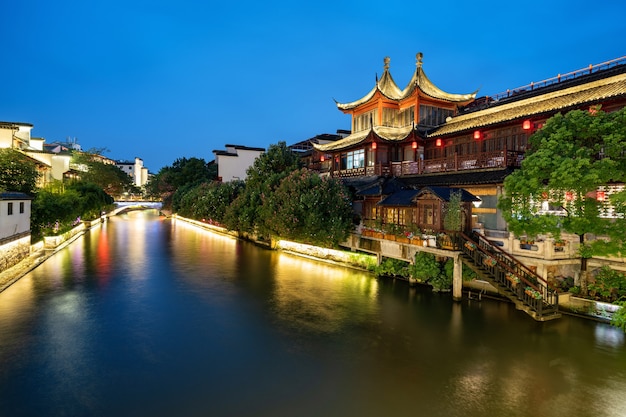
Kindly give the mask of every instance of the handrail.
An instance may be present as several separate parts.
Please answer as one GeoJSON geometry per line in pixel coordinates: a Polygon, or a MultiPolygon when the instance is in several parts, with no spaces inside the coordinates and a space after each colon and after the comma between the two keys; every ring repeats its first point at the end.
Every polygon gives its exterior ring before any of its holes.
{"type": "Polygon", "coordinates": [[[536,279],[536,281],[541,282],[545,286],[550,288],[555,291],[557,290],[554,286],[545,280],[540,276],[530,269],[520,261],[514,256],[505,251],[499,247],[490,243],[489,242],[486,236],[483,235],[476,232],[473,233],[479,237],[479,238],[484,240],[489,246],[491,249],[496,251],[503,256],[509,259],[520,268],[522,269],[529,275],[536,279]]]}
{"type": "Polygon", "coordinates": [[[529,306],[541,316],[547,307],[558,311],[558,292],[554,287],[513,257],[488,241],[485,236],[478,233],[472,233],[478,238],[474,239],[462,232],[457,235],[457,244],[464,254],[472,259],[475,265],[481,265],[498,284],[507,287],[520,300],[529,306]]]}
{"type": "Polygon", "coordinates": [[[626,56],[614,59],[598,64],[593,65],[591,64],[587,67],[564,74],[559,74],[556,76],[541,81],[535,82],[510,90],[490,96],[489,100],[497,101],[501,99],[510,97],[516,94],[534,90],[534,89],[546,87],[550,85],[559,83],[568,80],[573,79],[602,70],[612,68],[610,67],[626,64],[626,56]]]}

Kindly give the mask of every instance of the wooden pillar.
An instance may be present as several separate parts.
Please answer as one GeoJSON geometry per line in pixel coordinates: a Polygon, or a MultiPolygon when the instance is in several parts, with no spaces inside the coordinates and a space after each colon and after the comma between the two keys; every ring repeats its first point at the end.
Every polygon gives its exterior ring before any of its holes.
{"type": "Polygon", "coordinates": [[[462,264],[461,260],[460,255],[456,255],[453,259],[454,260],[453,279],[452,288],[453,294],[453,300],[458,301],[462,301],[462,264]]]}

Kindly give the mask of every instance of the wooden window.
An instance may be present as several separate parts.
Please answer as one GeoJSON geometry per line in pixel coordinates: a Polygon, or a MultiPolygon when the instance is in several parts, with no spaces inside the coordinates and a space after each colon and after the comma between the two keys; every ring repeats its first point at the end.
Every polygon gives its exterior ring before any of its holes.
{"type": "Polygon", "coordinates": [[[7,208],[7,214],[9,215],[13,215],[13,203],[11,202],[9,202],[7,208]]]}

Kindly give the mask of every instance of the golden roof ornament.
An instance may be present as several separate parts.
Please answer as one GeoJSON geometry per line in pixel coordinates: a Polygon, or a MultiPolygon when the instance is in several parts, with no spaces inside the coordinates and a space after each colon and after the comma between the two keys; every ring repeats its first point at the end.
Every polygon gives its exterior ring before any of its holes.
{"type": "Polygon", "coordinates": [[[379,80],[377,75],[375,85],[366,95],[359,99],[351,102],[343,103],[336,102],[337,107],[344,112],[354,109],[366,103],[372,99],[378,90],[384,96],[389,99],[397,101],[405,100],[414,94],[415,89],[420,90],[420,93],[435,99],[455,103],[462,103],[466,104],[470,102],[475,98],[477,91],[469,94],[455,94],[444,92],[432,83],[425,74],[422,67],[423,55],[422,51],[416,54],[416,69],[411,79],[403,91],[401,90],[394,81],[389,70],[390,64],[390,56],[384,57],[384,71],[379,80]]]}

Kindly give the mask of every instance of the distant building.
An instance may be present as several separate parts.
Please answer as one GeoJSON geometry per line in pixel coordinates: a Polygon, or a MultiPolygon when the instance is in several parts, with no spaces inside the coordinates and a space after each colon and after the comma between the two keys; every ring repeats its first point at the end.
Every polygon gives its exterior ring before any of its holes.
{"type": "Polygon", "coordinates": [[[67,149],[64,150],[59,148],[56,152],[51,152],[44,148],[45,139],[31,137],[32,124],[15,122],[0,122],[0,148],[9,148],[18,150],[22,152],[37,163],[41,177],[38,186],[43,186],[54,180],[63,180],[66,176],[71,175],[70,170],[70,155],[67,149]]]}
{"type": "Polygon", "coordinates": [[[130,176],[133,180],[133,184],[138,187],[143,187],[147,183],[148,179],[148,169],[143,166],[143,160],[137,157],[135,157],[134,161],[130,161],[124,160],[116,161],[116,165],[124,172],[130,176]]]}
{"type": "Polygon", "coordinates": [[[321,170],[321,167],[317,160],[313,159],[314,151],[314,146],[319,145],[327,145],[340,140],[350,135],[351,131],[347,130],[338,129],[336,134],[328,134],[330,133],[319,134],[311,138],[300,141],[289,146],[288,148],[298,155],[303,165],[315,170],[321,170]]]}
{"type": "Polygon", "coordinates": [[[0,194],[0,270],[4,270],[16,264],[20,261],[28,256],[30,252],[30,233],[31,197],[24,193],[12,192],[4,192],[0,194]]]}
{"type": "Polygon", "coordinates": [[[245,146],[226,144],[226,150],[213,150],[218,168],[218,180],[225,182],[240,180],[245,180],[247,170],[261,154],[265,152],[264,148],[249,147],[245,146]]]}

